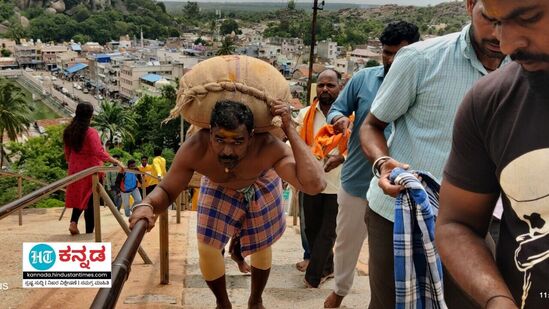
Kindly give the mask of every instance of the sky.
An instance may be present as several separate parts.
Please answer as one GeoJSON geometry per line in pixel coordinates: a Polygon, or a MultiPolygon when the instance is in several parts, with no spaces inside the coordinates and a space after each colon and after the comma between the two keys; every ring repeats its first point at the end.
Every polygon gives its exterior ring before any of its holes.
{"type": "MultiPolygon", "coordinates": [[[[453,0],[325,0],[326,2],[343,3],[366,4],[387,4],[410,5],[423,6],[430,5],[434,5],[443,2],[449,2],[453,0]]],[[[199,2],[226,2],[230,3],[249,2],[263,2],[260,0],[193,0],[199,2]]],[[[279,2],[284,3],[288,0],[268,0],[264,2],[279,2]]],[[[295,2],[313,2],[313,0],[306,1],[302,0],[298,0],[295,2]]],[[[164,0],[167,1],[181,1],[185,2],[186,0],[164,0]]]]}

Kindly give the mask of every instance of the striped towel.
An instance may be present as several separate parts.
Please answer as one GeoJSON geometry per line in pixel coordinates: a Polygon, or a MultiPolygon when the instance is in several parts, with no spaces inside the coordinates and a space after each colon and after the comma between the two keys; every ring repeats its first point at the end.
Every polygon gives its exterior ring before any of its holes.
{"type": "Polygon", "coordinates": [[[403,185],[406,189],[401,192],[396,200],[393,241],[394,253],[396,308],[414,309],[419,308],[447,308],[444,299],[443,290],[442,265],[434,243],[435,221],[438,212],[439,184],[429,172],[407,171],[396,167],[391,173],[390,178],[393,183],[403,185]],[[415,175],[422,177],[421,182],[415,175]]]}

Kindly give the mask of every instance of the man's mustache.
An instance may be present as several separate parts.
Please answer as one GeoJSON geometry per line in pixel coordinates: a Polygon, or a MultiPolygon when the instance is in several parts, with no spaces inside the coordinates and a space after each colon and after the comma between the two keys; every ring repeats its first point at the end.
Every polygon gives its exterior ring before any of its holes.
{"type": "Polygon", "coordinates": [[[496,39],[489,40],[487,39],[482,40],[486,43],[488,43],[496,45],[500,45],[500,41],[496,39]]]}
{"type": "Polygon", "coordinates": [[[515,61],[536,61],[549,62],[549,55],[547,54],[535,53],[531,53],[523,51],[519,51],[510,55],[511,59],[515,61]]]}
{"type": "Polygon", "coordinates": [[[222,155],[218,157],[220,159],[218,160],[225,161],[237,161],[238,159],[238,157],[236,156],[226,156],[222,155]]]}

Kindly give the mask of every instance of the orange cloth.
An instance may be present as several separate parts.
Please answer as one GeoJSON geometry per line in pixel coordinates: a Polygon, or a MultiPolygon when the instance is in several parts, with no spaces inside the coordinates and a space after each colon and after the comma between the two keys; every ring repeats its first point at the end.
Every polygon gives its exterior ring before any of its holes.
{"type": "Polygon", "coordinates": [[[319,130],[314,139],[314,143],[312,147],[312,152],[318,159],[322,159],[326,157],[334,148],[338,147],[339,153],[343,155],[347,150],[348,139],[350,135],[350,131],[348,128],[344,137],[342,133],[336,134],[334,131],[333,125],[325,125],[319,130]]]}
{"type": "Polygon", "coordinates": [[[318,99],[315,98],[309,109],[304,117],[302,126],[300,131],[300,135],[307,145],[312,146],[314,142],[314,138],[315,134],[314,129],[314,124],[315,116],[317,111],[318,99]]]}
{"type": "MultiPolygon", "coordinates": [[[[351,131],[348,128],[344,138],[342,133],[335,134],[333,126],[328,124],[324,126],[318,131],[316,135],[314,133],[314,122],[317,110],[318,100],[316,97],[305,115],[303,120],[303,124],[301,128],[300,135],[307,145],[311,146],[313,154],[319,159],[325,158],[335,147],[339,147],[339,153],[342,154],[346,153],[348,140],[351,131]]],[[[349,117],[351,122],[354,120],[354,114],[349,117]]]]}

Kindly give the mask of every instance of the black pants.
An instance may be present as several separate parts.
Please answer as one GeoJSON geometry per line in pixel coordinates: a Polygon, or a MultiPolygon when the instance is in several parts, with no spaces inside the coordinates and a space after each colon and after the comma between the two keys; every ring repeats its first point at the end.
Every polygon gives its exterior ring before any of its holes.
{"type": "MultiPolygon", "coordinates": [[[[84,214],[86,229],[86,233],[93,233],[94,227],[94,215],[93,198],[93,194],[89,199],[88,201],[86,210],[84,210],[84,214]]],[[[79,218],[83,211],[83,210],[77,208],[73,208],[72,214],[71,217],[71,222],[75,222],[78,223],[79,218]]]]}
{"type": "MultiPolygon", "coordinates": [[[[369,263],[371,299],[368,309],[374,309],[395,308],[396,297],[395,294],[394,271],[393,234],[393,223],[378,214],[367,207],[365,218],[367,226],[368,236],[369,263]]],[[[477,305],[459,287],[444,268],[443,270],[444,290],[444,295],[446,303],[449,309],[462,309],[477,308],[477,305]]]]}
{"type": "Polygon", "coordinates": [[[305,231],[309,246],[311,257],[305,274],[305,278],[310,285],[317,287],[320,283],[322,277],[333,273],[333,249],[336,238],[336,220],[338,211],[337,194],[320,194],[312,196],[303,193],[303,207],[305,219],[305,231]]]}
{"type": "Polygon", "coordinates": [[[155,184],[156,185],[151,185],[147,187],[146,188],[146,194],[147,196],[154,190],[157,185],[155,184]]]}

